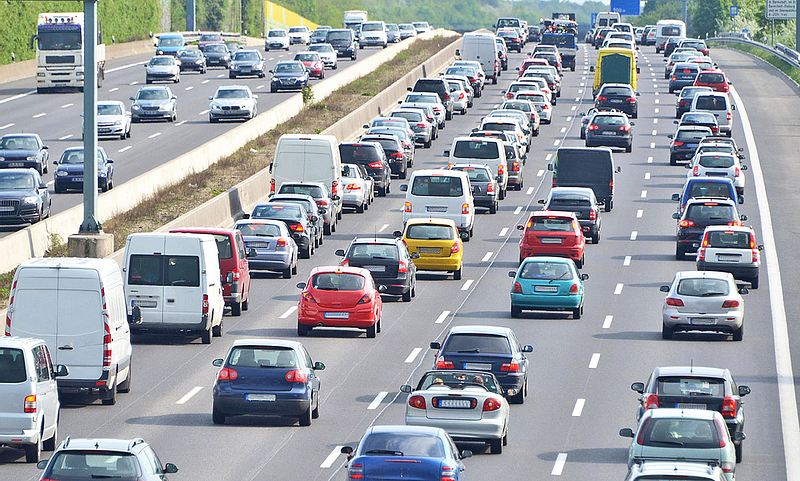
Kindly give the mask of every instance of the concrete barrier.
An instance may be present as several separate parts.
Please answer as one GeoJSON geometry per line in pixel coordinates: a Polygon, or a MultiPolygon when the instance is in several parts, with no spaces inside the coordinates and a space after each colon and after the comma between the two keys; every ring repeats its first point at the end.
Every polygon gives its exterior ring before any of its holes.
{"type": "MultiPolygon", "coordinates": [[[[99,196],[96,215],[97,219],[102,222],[134,207],[144,200],[198,172],[202,171],[222,159],[232,154],[249,142],[299,113],[304,106],[302,96],[299,92],[276,106],[220,136],[148,172],[126,182],[99,196]]],[[[26,260],[35,257],[42,256],[49,246],[51,234],[56,234],[65,239],[76,232],[82,221],[83,215],[83,205],[77,205],[46,220],[11,234],[0,240],[0,272],[8,272],[26,260]]],[[[337,75],[318,83],[313,88],[316,100],[323,99],[342,86],[370,73],[402,51],[411,47],[415,41],[407,41],[392,46],[374,55],[369,62],[360,63],[337,75]]],[[[432,38],[437,35],[457,35],[451,32],[438,30],[415,37],[419,39],[432,38]]]]}

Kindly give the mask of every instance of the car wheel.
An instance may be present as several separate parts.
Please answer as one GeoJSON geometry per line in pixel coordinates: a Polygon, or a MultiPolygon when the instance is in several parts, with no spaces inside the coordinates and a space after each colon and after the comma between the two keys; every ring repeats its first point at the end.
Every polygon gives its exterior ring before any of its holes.
{"type": "Polygon", "coordinates": [[[627,146],[626,147],[625,149],[626,153],[631,153],[632,151],[632,144],[631,144],[627,146]]]}
{"type": "MultiPolygon", "coordinates": [[[[58,431],[58,419],[57,417],[55,428],[52,435],[49,439],[42,441],[42,450],[47,451],[54,451],[56,448],[57,439],[58,431]]],[[[737,449],[737,454],[739,452],[737,449]]],[[[737,458],[738,460],[738,455],[737,458]]]]}
{"type": "Polygon", "coordinates": [[[743,457],[743,452],[742,454],[743,448],[741,441],[739,444],[734,444],[735,450],[736,459],[736,463],[740,463],[742,461],[743,457]]]}
{"type": "Polygon", "coordinates": [[[298,271],[297,265],[296,261],[295,264],[292,266],[291,271],[292,275],[296,275],[298,271]]]}
{"type": "Polygon", "coordinates": [[[754,289],[758,289],[759,285],[759,277],[757,276],[753,278],[752,278],[749,280],[750,284],[750,288],[754,289]]]}
{"type": "Polygon", "coordinates": [[[201,332],[201,339],[203,344],[211,344],[212,340],[212,328],[210,325],[207,329],[201,332]]]}
{"type": "Polygon", "coordinates": [[[241,316],[242,308],[242,303],[240,302],[236,302],[231,305],[231,315],[235,317],[241,316]]]}
{"type": "Polygon", "coordinates": [[[424,148],[431,148],[432,143],[432,139],[431,141],[430,139],[425,142],[424,143],[424,148]]]}
{"type": "Polygon", "coordinates": [[[332,231],[331,226],[330,224],[326,224],[325,226],[324,224],[323,231],[324,235],[331,235],[332,231]]]}
{"type": "Polygon", "coordinates": [[[613,207],[613,200],[610,199],[605,202],[605,211],[608,212],[612,211],[613,207]]]}
{"type": "Polygon", "coordinates": [[[522,309],[513,305],[511,307],[511,317],[513,318],[517,318],[521,317],[522,311],[522,309]]]}
{"type": "Polygon", "coordinates": [[[489,209],[490,214],[496,214],[498,209],[498,204],[496,201],[494,204],[493,202],[489,209]]]}
{"type": "Polygon", "coordinates": [[[309,405],[308,409],[302,413],[299,417],[299,425],[303,427],[306,427],[311,426],[312,420],[312,409],[310,405],[309,405]]]}
{"type": "Polygon", "coordinates": [[[109,189],[109,184],[108,180],[105,180],[101,185],[101,192],[107,192],[109,189]]]}
{"type": "Polygon", "coordinates": [[[357,206],[356,205],[355,211],[358,213],[364,213],[366,207],[366,203],[362,203],[361,205],[357,206]]]}
{"type": "Polygon", "coordinates": [[[582,131],[580,134],[580,138],[581,140],[585,140],[585,133],[582,131]]]}
{"type": "Polygon", "coordinates": [[[677,165],[677,160],[671,157],[669,163],[672,167],[673,166],[677,165]]]}
{"type": "Polygon", "coordinates": [[[453,279],[456,280],[460,280],[462,279],[463,269],[463,264],[458,270],[454,271],[453,272],[453,279]]]}
{"type": "Polygon", "coordinates": [[[580,269],[585,265],[585,252],[580,259],[576,261],[575,262],[577,268],[580,269]]]}
{"type": "Polygon", "coordinates": [[[212,335],[215,337],[222,337],[223,333],[224,326],[224,322],[221,320],[219,324],[220,325],[214,326],[212,328],[212,335]]]}
{"type": "Polygon", "coordinates": [[[732,337],[733,341],[742,341],[743,339],[744,324],[738,328],[738,329],[734,330],[732,337]]]}
{"type": "Polygon", "coordinates": [[[42,445],[41,434],[37,443],[31,445],[27,445],[24,447],[25,453],[26,462],[31,463],[37,463],[40,461],[42,450],[42,445]]]}
{"type": "Polygon", "coordinates": [[[297,333],[299,337],[307,337],[309,334],[312,328],[306,325],[300,324],[298,322],[297,329],[297,333]]]}
{"type": "Polygon", "coordinates": [[[508,400],[509,404],[523,404],[524,402],[524,389],[520,389],[520,391],[516,394],[512,396],[508,397],[508,400]]]}
{"type": "Polygon", "coordinates": [[[381,320],[380,318],[379,318],[376,324],[376,332],[379,333],[380,333],[382,329],[381,320]]]}
{"type": "Polygon", "coordinates": [[[399,179],[406,179],[407,177],[407,170],[404,170],[398,175],[399,179]]]}
{"type": "Polygon", "coordinates": [[[319,395],[317,392],[317,404],[314,409],[313,409],[311,414],[313,419],[318,419],[319,417],[319,410],[320,406],[319,395]]]}
{"type": "Polygon", "coordinates": [[[572,316],[574,320],[578,320],[582,317],[581,316],[583,310],[582,306],[578,308],[572,310],[572,316]]]}
{"type": "Polygon", "coordinates": [[[367,327],[366,330],[366,337],[369,338],[375,338],[376,336],[376,325],[372,325],[374,326],[367,327]]]}
{"type": "Polygon", "coordinates": [[[212,420],[213,424],[217,425],[221,425],[225,424],[226,416],[215,407],[217,406],[213,406],[212,409],[212,420]]]}
{"type": "Polygon", "coordinates": [[[686,260],[686,254],[685,249],[681,246],[676,244],[676,248],[675,255],[676,260],[686,260]]]}
{"type": "Polygon", "coordinates": [[[292,275],[292,268],[290,267],[285,268],[287,269],[282,270],[282,278],[287,279],[291,279],[292,275]]]}
{"type": "Polygon", "coordinates": [[[130,388],[132,376],[132,366],[130,363],[128,367],[128,372],[125,380],[117,386],[117,392],[122,393],[130,393],[130,388]]]}
{"type": "Polygon", "coordinates": [[[453,113],[451,111],[447,111],[446,114],[445,119],[448,120],[452,120],[453,118],[453,113]]]}
{"type": "Polygon", "coordinates": [[[668,340],[672,339],[674,331],[674,329],[663,324],[662,325],[662,339],[668,340]]]}
{"type": "Polygon", "coordinates": [[[500,439],[493,439],[489,441],[490,449],[490,453],[493,454],[502,454],[503,448],[503,442],[502,438],[500,439]]]}
{"type": "Polygon", "coordinates": [[[412,299],[411,288],[409,288],[409,290],[403,293],[402,296],[402,301],[405,302],[410,302],[412,299]]]}

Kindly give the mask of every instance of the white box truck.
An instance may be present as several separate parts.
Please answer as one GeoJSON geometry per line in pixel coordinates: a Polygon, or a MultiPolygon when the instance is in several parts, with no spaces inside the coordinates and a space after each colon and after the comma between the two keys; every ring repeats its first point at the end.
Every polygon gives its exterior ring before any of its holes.
{"type": "MultiPolygon", "coordinates": [[[[83,13],[41,13],[38,17],[37,33],[31,39],[31,43],[36,47],[36,85],[38,94],[49,90],[73,88],[83,91],[84,85],[84,80],[87,70],[84,65],[84,52],[85,30],[83,13]]],[[[97,46],[95,52],[97,65],[93,68],[96,72],[98,88],[103,84],[106,57],[105,46],[102,42],[102,28],[98,22],[97,46]]]]}

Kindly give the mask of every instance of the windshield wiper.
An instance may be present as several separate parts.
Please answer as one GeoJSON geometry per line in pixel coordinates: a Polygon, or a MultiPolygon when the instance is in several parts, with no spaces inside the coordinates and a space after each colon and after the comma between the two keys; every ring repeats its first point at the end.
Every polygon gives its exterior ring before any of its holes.
{"type": "Polygon", "coordinates": [[[706,292],[701,295],[701,297],[708,297],[721,296],[725,295],[725,293],[719,292],[706,292]]]}
{"type": "Polygon", "coordinates": [[[712,394],[710,393],[705,392],[701,391],[689,391],[685,394],[687,394],[690,396],[712,396],[712,394]]]}
{"type": "Polygon", "coordinates": [[[378,449],[368,450],[368,451],[364,452],[365,455],[381,455],[400,456],[404,456],[403,451],[391,450],[378,449]]]}
{"type": "Polygon", "coordinates": [[[371,256],[371,259],[378,260],[394,260],[394,258],[393,257],[377,256],[371,256]]]}
{"type": "Polygon", "coordinates": [[[683,442],[675,441],[650,440],[650,443],[656,443],[669,445],[674,446],[681,446],[681,448],[684,444],[683,442]]]}
{"type": "Polygon", "coordinates": [[[478,348],[474,348],[472,349],[461,350],[455,351],[458,353],[480,353],[480,349],[478,348]]]}
{"type": "Polygon", "coordinates": [[[552,279],[548,282],[551,283],[556,280],[560,280],[564,278],[567,274],[570,274],[570,271],[567,271],[562,274],[562,275],[557,278],[552,279]]]}
{"type": "Polygon", "coordinates": [[[95,474],[91,474],[91,478],[94,479],[107,479],[118,478],[122,478],[122,476],[118,475],[113,475],[95,474]]]}

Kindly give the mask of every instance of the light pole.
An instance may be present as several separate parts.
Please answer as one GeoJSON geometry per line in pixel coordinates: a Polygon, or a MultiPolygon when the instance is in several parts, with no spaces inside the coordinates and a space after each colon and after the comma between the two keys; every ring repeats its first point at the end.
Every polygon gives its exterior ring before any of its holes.
{"type": "Polygon", "coordinates": [[[186,31],[196,31],[196,9],[195,0],[186,0],[186,31]]]}

